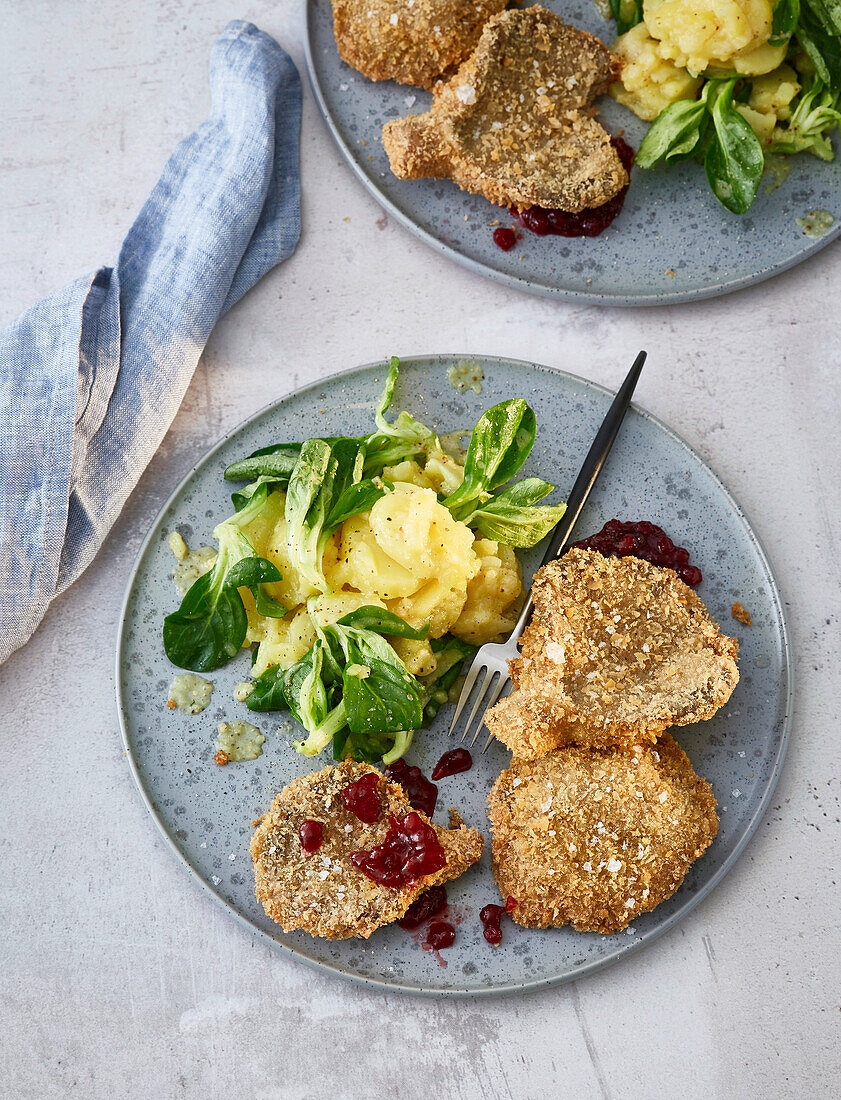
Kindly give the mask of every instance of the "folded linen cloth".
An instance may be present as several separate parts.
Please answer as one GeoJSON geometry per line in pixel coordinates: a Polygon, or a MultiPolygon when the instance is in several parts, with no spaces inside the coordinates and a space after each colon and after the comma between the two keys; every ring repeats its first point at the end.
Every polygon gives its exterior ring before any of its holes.
{"type": "Polygon", "coordinates": [[[210,65],[211,117],[177,147],[121,247],[115,267],[106,267],[41,301],[0,333],[0,663],[32,635],[53,597],[71,585],[88,566],[173,419],[215,322],[264,274],[294,252],[300,231],[298,152],[302,85],[292,61],[273,39],[247,22],[231,22],[213,46],[210,65]]]}

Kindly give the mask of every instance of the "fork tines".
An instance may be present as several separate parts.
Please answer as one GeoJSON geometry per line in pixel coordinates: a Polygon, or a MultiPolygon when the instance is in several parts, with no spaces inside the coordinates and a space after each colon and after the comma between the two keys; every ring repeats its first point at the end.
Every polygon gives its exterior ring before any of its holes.
{"type": "MultiPolygon", "coordinates": [[[[470,746],[474,745],[484,725],[484,713],[495,704],[509,679],[499,671],[474,664],[469,671],[456,708],[448,735],[452,736],[461,714],[471,695],[480,671],[484,670],[485,674],[480,686],[461,737],[462,742],[466,741],[481,707],[481,715],[473,731],[470,746]]],[[[486,751],[491,739],[482,751],[486,751]]]]}

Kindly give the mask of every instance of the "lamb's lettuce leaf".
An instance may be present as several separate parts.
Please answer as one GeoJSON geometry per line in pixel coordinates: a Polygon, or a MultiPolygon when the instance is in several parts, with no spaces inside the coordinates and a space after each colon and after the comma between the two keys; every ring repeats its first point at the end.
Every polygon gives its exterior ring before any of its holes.
{"type": "Polygon", "coordinates": [[[814,76],[804,87],[794,105],[790,119],[784,125],[775,127],[770,150],[775,153],[790,154],[807,151],[823,160],[830,161],[835,158],[831,140],[832,131],[841,124],[841,113],[839,109],[840,93],[834,93],[818,76],[814,76]]]}
{"type": "Polygon", "coordinates": [[[247,629],[247,615],[238,588],[248,587],[264,609],[263,613],[276,616],[285,614],[286,608],[263,591],[263,583],[280,580],[282,576],[274,565],[258,556],[243,529],[265,507],[268,488],[263,484],[256,490],[243,508],[213,531],[219,545],[219,552],[211,570],[197,579],[185,596],[178,610],[165,618],[163,628],[164,649],[169,659],[177,666],[200,672],[210,671],[225,663],[238,653],[245,640],[247,629]]]}
{"type": "Polygon", "coordinates": [[[369,510],[389,489],[381,480],[362,479],[365,451],[359,440],[339,439],[331,443],[315,438],[303,442],[298,462],[288,483],[285,504],[286,536],[289,556],[297,571],[316,591],[325,592],[330,590],[322,570],[322,558],[330,535],[346,518],[369,510]]]}
{"type": "Polygon", "coordinates": [[[509,481],[524,463],[533,446],[536,432],[536,419],[533,411],[523,398],[516,398],[500,403],[483,413],[472,432],[465,461],[464,478],[460,486],[442,501],[455,518],[466,522],[479,503],[484,501],[496,489],[509,481]]]}
{"type": "Polygon", "coordinates": [[[553,490],[554,486],[537,478],[527,478],[503,490],[481,505],[470,517],[469,524],[487,538],[518,548],[529,548],[535,545],[557,526],[566,511],[566,503],[542,506],[537,503],[553,490]]]}

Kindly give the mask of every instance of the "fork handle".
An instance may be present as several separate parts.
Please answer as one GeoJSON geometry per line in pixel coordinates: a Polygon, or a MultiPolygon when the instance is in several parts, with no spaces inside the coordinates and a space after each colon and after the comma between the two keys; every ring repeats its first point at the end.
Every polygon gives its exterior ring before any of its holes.
{"type": "MultiPolygon", "coordinates": [[[[541,563],[541,567],[565,551],[576,523],[611,449],[628,408],[647,355],[646,351],[640,351],[620,388],[617,392],[589,450],[569,495],[565,513],[553,532],[541,563]]],[[[533,601],[530,593],[510,637],[516,639],[520,636],[531,613],[533,601]]]]}

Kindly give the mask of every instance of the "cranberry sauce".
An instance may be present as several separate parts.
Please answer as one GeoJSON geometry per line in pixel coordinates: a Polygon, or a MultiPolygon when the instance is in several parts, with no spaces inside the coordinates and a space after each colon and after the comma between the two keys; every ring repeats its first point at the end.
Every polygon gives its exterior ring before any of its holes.
{"type": "Polygon", "coordinates": [[[512,911],[516,906],[517,900],[509,895],[504,906],[492,904],[487,905],[480,911],[480,919],[483,925],[483,935],[487,942],[493,945],[498,945],[502,940],[501,920],[504,913],[512,911]]]}
{"type": "Polygon", "coordinates": [[[494,229],[493,236],[494,243],[502,250],[506,252],[512,249],[516,242],[516,233],[512,228],[500,226],[494,229]]]}
{"type": "Polygon", "coordinates": [[[466,749],[460,747],[444,753],[433,770],[432,779],[436,781],[449,776],[469,770],[472,766],[473,761],[470,752],[466,749]]]}
{"type": "Polygon", "coordinates": [[[422,812],[431,818],[436,805],[438,791],[436,785],[428,780],[417,766],[410,766],[401,758],[384,769],[385,776],[390,780],[400,785],[406,794],[413,808],[422,812]]]}
{"type": "Polygon", "coordinates": [[[413,931],[442,912],[447,907],[447,895],[445,886],[441,885],[432,887],[417,898],[408,909],[402,918],[398,919],[396,923],[406,931],[413,931]]]}
{"type": "Polygon", "coordinates": [[[382,844],[369,851],[361,850],[350,853],[350,859],[355,867],[373,881],[388,887],[398,888],[410,885],[423,876],[435,873],[446,865],[446,855],[433,828],[420,817],[418,813],[411,812],[401,819],[394,816],[389,817],[389,829],[382,844]]]}
{"type": "Polygon", "coordinates": [[[356,815],[363,823],[370,824],[376,821],[380,814],[380,797],[377,789],[379,780],[379,775],[373,771],[365,774],[342,790],[340,796],[345,808],[356,815]]]}
{"type": "Polygon", "coordinates": [[[427,935],[424,946],[431,950],[438,950],[451,946],[455,939],[455,928],[449,922],[443,921],[434,921],[428,928],[427,935]]]}
{"type": "Polygon", "coordinates": [[[316,852],[321,845],[323,838],[323,824],[318,821],[308,819],[303,821],[299,829],[299,837],[302,848],[309,853],[316,852]]]}
{"type": "Polygon", "coordinates": [[[672,568],[687,585],[695,589],[703,580],[701,570],[689,564],[689,553],[686,549],[676,546],[661,528],[647,521],[633,522],[622,522],[615,519],[607,522],[599,532],[572,545],[577,548],[587,548],[595,550],[605,556],[635,556],[658,566],[672,568]]]}
{"type": "MultiPolygon", "coordinates": [[[[628,188],[628,184],[602,206],[573,213],[534,206],[522,212],[513,207],[508,210],[517,224],[539,236],[556,235],[567,237],[594,237],[600,235],[615,219],[621,211],[628,188]]],[[[611,143],[616,150],[620,160],[629,174],[633,163],[634,151],[621,137],[611,137],[611,143]]],[[[495,243],[507,251],[513,243],[505,245],[497,237],[498,229],[494,234],[495,243]]]]}

